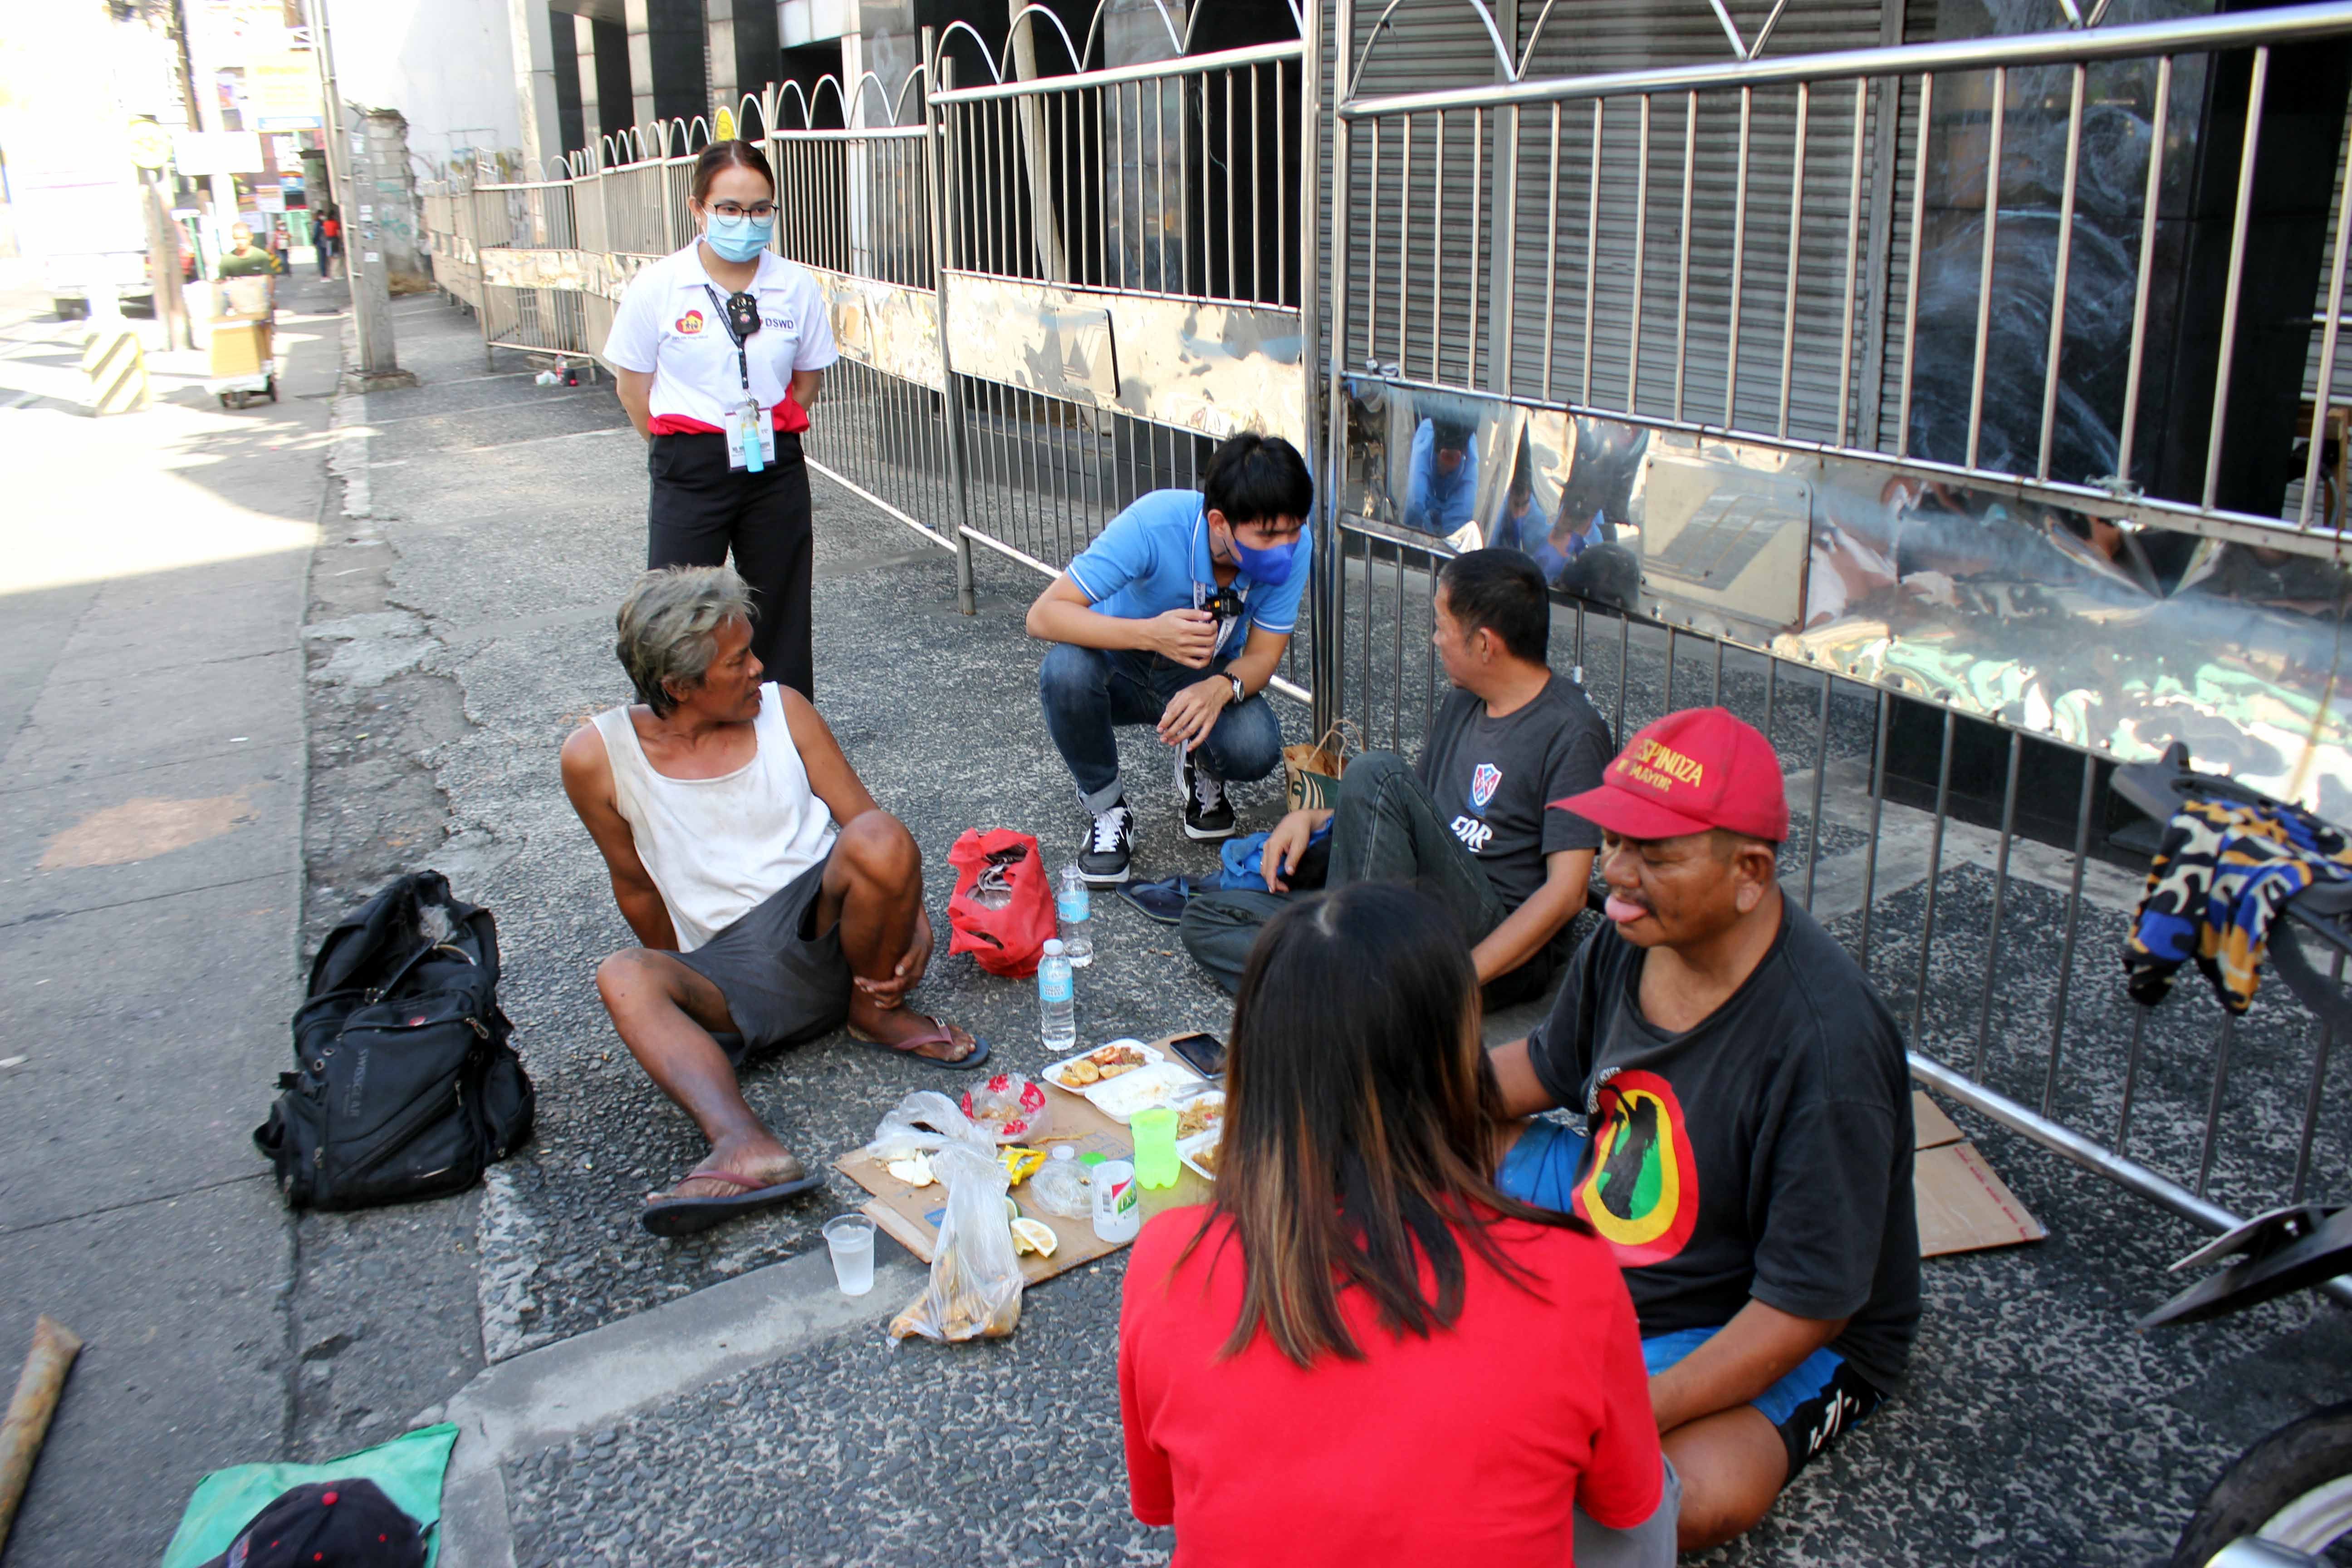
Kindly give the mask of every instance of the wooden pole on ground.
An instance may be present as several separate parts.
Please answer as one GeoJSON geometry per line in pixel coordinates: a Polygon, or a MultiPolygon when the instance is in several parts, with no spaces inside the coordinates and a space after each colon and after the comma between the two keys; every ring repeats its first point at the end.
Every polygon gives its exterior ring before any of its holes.
{"type": "Polygon", "coordinates": [[[44,1313],[37,1321],[31,1348],[4,1421],[0,1421],[0,1548],[4,1548],[14,1519],[57,1406],[68,1369],[84,1342],[76,1334],[44,1313]]]}

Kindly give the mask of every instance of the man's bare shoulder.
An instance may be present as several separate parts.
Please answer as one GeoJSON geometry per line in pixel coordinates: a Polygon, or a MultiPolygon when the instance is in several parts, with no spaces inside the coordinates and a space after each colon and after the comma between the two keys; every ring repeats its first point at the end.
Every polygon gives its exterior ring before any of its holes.
{"type": "Polygon", "coordinates": [[[612,774],[610,755],[604,735],[593,721],[577,726],[565,739],[560,749],[560,769],[567,791],[577,796],[583,788],[594,789],[597,785],[608,786],[612,774]]]}

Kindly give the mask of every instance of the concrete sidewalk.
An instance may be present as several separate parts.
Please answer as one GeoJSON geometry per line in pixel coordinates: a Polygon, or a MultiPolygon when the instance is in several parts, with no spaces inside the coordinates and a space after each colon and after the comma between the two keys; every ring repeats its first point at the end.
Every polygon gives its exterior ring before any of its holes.
{"type": "Polygon", "coordinates": [[[325,492],[321,446],[341,351],[334,289],[297,279],[280,317],[280,402],[225,411],[191,377],[157,369],[154,408],[100,422],[65,402],[81,330],[12,310],[0,328],[0,464],[10,490],[0,530],[0,1361],[14,1368],[38,1311],[55,1315],[87,1340],[9,1544],[12,1564],[152,1562],[204,1471],[281,1442],[289,1411],[286,1289],[291,1230],[249,1137],[285,1060],[300,892],[304,715],[300,639],[307,568],[325,492]]]}

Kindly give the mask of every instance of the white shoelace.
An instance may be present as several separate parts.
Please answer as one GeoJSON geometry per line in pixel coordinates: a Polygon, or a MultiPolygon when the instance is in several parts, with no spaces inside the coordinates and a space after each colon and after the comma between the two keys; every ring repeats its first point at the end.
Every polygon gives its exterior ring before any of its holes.
{"type": "Polygon", "coordinates": [[[1124,804],[1095,816],[1091,853],[1113,853],[1118,849],[1121,837],[1126,832],[1130,815],[1124,804]]]}
{"type": "Polygon", "coordinates": [[[1204,814],[1214,810],[1223,802],[1223,783],[1196,763],[1192,776],[1198,813],[1204,814]]]}

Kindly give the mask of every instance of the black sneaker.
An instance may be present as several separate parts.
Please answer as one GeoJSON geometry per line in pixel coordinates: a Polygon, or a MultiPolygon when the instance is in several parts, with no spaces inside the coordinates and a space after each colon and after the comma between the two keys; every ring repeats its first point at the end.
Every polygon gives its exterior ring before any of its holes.
{"type": "Polygon", "coordinates": [[[1091,888],[1113,888],[1125,883],[1129,879],[1133,838],[1133,816],[1123,800],[1095,815],[1087,845],[1076,858],[1084,881],[1091,888]]]}
{"type": "Polygon", "coordinates": [[[1182,756],[1181,778],[1184,799],[1183,829],[1188,837],[1197,841],[1223,840],[1234,836],[1236,826],[1234,813],[1221,782],[1198,763],[1194,753],[1189,748],[1182,756]]]}

